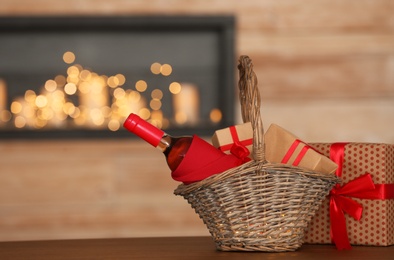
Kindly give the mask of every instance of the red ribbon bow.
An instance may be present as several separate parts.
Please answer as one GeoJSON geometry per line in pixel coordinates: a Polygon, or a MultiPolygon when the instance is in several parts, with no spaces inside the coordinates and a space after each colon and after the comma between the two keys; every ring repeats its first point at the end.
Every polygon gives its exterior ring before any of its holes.
{"type": "Polygon", "coordinates": [[[233,143],[229,145],[221,146],[220,148],[223,152],[223,150],[227,150],[229,149],[231,154],[232,154],[243,161],[243,162],[247,162],[251,160],[248,156],[250,155],[250,152],[246,146],[251,144],[253,143],[253,139],[249,139],[241,141],[239,139],[237,131],[234,125],[229,128],[233,141],[233,143]]]}
{"type": "MultiPolygon", "coordinates": [[[[370,175],[371,174],[365,174],[349,182],[342,187],[338,184],[334,187],[330,193],[330,208],[331,230],[330,229],[331,236],[338,249],[349,249],[351,248],[349,240],[347,235],[345,212],[351,216],[358,221],[361,219],[363,209],[362,205],[351,199],[348,197],[356,197],[361,194],[362,195],[364,191],[375,191],[375,186],[370,175]]],[[[358,197],[363,199],[363,196],[358,197]]]]}
{"type": "MultiPolygon", "coordinates": [[[[347,249],[352,249],[348,238],[346,225],[345,212],[358,221],[361,219],[363,209],[362,205],[351,199],[350,197],[364,199],[390,199],[394,198],[394,184],[373,184],[371,174],[367,173],[341,186],[338,184],[330,191],[330,223],[331,221],[330,234],[332,239],[338,250],[347,249]]],[[[339,165],[336,174],[340,178],[342,174],[343,160],[345,147],[347,143],[333,143],[330,148],[330,158],[339,165]]]]}
{"type": "Polygon", "coordinates": [[[250,153],[250,152],[241,142],[237,141],[235,141],[232,146],[230,150],[230,153],[241,159],[245,162],[251,160],[248,157],[250,153]]]}

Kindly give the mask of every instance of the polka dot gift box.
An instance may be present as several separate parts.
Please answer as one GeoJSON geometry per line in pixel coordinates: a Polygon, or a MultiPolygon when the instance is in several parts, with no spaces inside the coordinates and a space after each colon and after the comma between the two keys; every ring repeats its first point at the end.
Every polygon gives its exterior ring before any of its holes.
{"type": "Polygon", "coordinates": [[[305,243],[316,243],[320,244],[333,243],[340,249],[350,249],[352,245],[362,245],[385,246],[394,245],[394,144],[352,143],[309,143],[312,147],[338,164],[337,175],[341,177],[342,183],[334,187],[309,225],[305,238],[305,243]]]}

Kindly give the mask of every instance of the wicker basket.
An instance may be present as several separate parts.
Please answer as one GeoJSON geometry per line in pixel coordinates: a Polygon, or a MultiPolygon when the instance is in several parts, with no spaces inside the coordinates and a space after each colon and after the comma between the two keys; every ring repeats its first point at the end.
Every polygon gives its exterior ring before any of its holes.
{"type": "Polygon", "coordinates": [[[240,166],[210,177],[202,181],[186,185],[181,184],[173,193],[183,196],[191,205],[206,225],[215,243],[218,250],[229,251],[266,251],[270,252],[293,251],[302,246],[304,234],[309,222],[332,187],[339,181],[335,175],[324,174],[282,164],[271,164],[266,162],[264,152],[263,128],[260,116],[260,97],[257,86],[257,80],[253,70],[253,65],[248,56],[241,56],[238,67],[240,76],[239,85],[242,114],[244,122],[251,122],[254,133],[253,154],[254,160],[240,166]]]}

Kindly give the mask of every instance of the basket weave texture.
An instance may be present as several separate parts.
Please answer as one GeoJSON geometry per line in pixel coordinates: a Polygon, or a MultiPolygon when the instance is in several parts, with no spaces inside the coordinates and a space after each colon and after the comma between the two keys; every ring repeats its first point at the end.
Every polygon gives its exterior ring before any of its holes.
{"type": "Polygon", "coordinates": [[[186,185],[182,184],[178,186],[174,193],[184,197],[191,205],[207,227],[219,251],[264,251],[271,252],[294,251],[302,245],[305,232],[310,221],[331,189],[339,180],[335,175],[316,172],[282,164],[276,164],[266,163],[264,151],[264,132],[260,112],[260,96],[257,85],[257,80],[251,59],[247,56],[241,56],[239,60],[239,88],[243,122],[251,122],[253,129],[253,160],[240,166],[212,176],[202,181],[186,185]]]}

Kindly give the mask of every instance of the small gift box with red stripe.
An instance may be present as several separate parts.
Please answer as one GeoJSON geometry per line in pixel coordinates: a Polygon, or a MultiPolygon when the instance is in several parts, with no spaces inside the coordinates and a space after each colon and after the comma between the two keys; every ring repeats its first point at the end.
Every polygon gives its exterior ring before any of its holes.
{"type": "Polygon", "coordinates": [[[333,173],[337,168],[337,164],[313,149],[308,145],[286,130],[275,124],[272,124],[266,132],[264,136],[266,151],[265,155],[268,162],[275,163],[282,163],[300,167],[324,173],[333,173]]]}
{"type": "Polygon", "coordinates": [[[335,243],[338,249],[350,249],[352,245],[362,245],[385,246],[394,244],[394,144],[354,143],[313,143],[309,145],[339,164],[336,174],[342,179],[342,183],[335,186],[312,221],[305,236],[305,242],[322,244],[335,243]]]}
{"type": "Polygon", "coordinates": [[[214,135],[212,137],[212,142],[213,146],[228,154],[232,154],[246,161],[250,160],[252,158],[253,136],[253,130],[250,122],[242,124],[233,126],[215,131],[214,135]]]}

